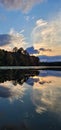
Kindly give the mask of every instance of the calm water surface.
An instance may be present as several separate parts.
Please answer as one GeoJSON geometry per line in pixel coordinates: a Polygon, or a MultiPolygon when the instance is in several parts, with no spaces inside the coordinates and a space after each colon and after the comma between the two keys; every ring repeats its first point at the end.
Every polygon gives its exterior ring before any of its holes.
{"type": "Polygon", "coordinates": [[[18,70],[0,70],[0,130],[61,130],[61,71],[55,71],[43,70],[45,71],[39,70],[41,71],[26,72],[18,70]]]}

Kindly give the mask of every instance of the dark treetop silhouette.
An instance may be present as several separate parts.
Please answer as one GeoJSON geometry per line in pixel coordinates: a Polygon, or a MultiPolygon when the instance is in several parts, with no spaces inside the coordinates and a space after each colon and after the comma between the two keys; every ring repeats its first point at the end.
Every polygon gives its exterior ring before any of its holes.
{"type": "Polygon", "coordinates": [[[61,62],[41,62],[38,57],[31,55],[33,56],[29,55],[29,53],[27,51],[22,48],[17,49],[16,47],[12,49],[14,50],[13,51],[9,51],[1,50],[0,48],[0,66],[61,66],[61,62]]]}
{"type": "Polygon", "coordinates": [[[15,47],[12,52],[8,51],[10,52],[4,50],[0,50],[0,66],[32,66],[39,65],[39,58],[34,56],[30,56],[27,52],[27,51],[22,48],[18,49],[15,47]]]}

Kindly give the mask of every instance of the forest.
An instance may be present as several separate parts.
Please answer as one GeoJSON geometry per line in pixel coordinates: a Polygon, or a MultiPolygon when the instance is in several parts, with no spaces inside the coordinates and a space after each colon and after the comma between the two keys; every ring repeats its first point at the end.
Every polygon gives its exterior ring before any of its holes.
{"type": "Polygon", "coordinates": [[[0,49],[0,66],[61,66],[61,62],[41,62],[38,57],[37,57],[33,55],[31,56],[27,51],[22,48],[17,49],[17,47],[15,47],[15,49],[14,47],[12,51],[8,51],[0,49]]]}
{"type": "Polygon", "coordinates": [[[0,66],[34,66],[39,65],[39,58],[34,56],[30,56],[27,52],[27,51],[22,48],[17,49],[15,46],[15,49],[14,47],[12,51],[8,51],[2,50],[0,48],[0,66]]]}

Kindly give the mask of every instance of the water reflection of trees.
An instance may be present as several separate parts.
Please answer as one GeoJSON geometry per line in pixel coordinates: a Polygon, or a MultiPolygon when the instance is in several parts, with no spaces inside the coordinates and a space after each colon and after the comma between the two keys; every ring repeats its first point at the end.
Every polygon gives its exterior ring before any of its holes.
{"type": "Polygon", "coordinates": [[[22,124],[21,123],[19,127],[13,126],[4,126],[0,129],[3,130],[29,130],[29,128],[28,123],[27,125],[24,121],[22,124]]]}
{"type": "Polygon", "coordinates": [[[28,80],[30,76],[35,76],[39,75],[39,72],[36,70],[15,70],[11,69],[13,70],[0,70],[0,83],[2,83],[6,81],[13,81],[13,84],[16,85],[17,85],[18,82],[20,85],[21,85],[28,80]]]}

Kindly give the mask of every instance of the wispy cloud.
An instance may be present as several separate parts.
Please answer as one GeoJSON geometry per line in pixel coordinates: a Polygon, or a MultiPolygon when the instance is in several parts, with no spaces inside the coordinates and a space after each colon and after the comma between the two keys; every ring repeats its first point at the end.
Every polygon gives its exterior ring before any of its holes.
{"type": "Polygon", "coordinates": [[[6,8],[11,10],[14,9],[16,10],[17,9],[23,10],[21,11],[26,12],[28,11],[35,5],[44,1],[46,0],[0,0],[0,5],[4,6],[6,8]]]}
{"type": "Polygon", "coordinates": [[[36,23],[36,24],[32,32],[31,37],[34,45],[37,46],[37,45],[42,46],[48,46],[49,48],[53,47],[56,48],[61,46],[61,13],[60,11],[57,15],[56,13],[56,16],[52,18],[48,21],[41,19],[37,20],[36,23]]]}
{"type": "Polygon", "coordinates": [[[19,32],[22,33],[26,30],[23,29],[19,32]]]}
{"type": "Polygon", "coordinates": [[[31,16],[31,17],[28,15],[27,15],[24,17],[27,22],[29,22],[35,19],[35,16],[31,16]]]}
{"type": "Polygon", "coordinates": [[[25,48],[27,44],[26,40],[23,34],[21,33],[25,30],[22,30],[20,33],[16,31],[13,29],[12,28],[8,34],[4,34],[0,35],[0,48],[2,49],[11,50],[15,47],[20,48],[20,47],[24,47],[25,48]]]}
{"type": "Polygon", "coordinates": [[[41,33],[45,27],[46,27],[47,23],[46,21],[42,19],[38,19],[35,24],[36,24],[34,28],[33,29],[32,34],[31,32],[31,37],[33,44],[39,43],[40,42],[42,37],[41,34],[41,33]]]}
{"type": "Polygon", "coordinates": [[[41,27],[47,25],[47,22],[45,20],[41,19],[40,19],[36,21],[36,27],[41,27]]]}
{"type": "Polygon", "coordinates": [[[27,22],[30,20],[30,16],[26,16],[25,18],[27,22]]]}

